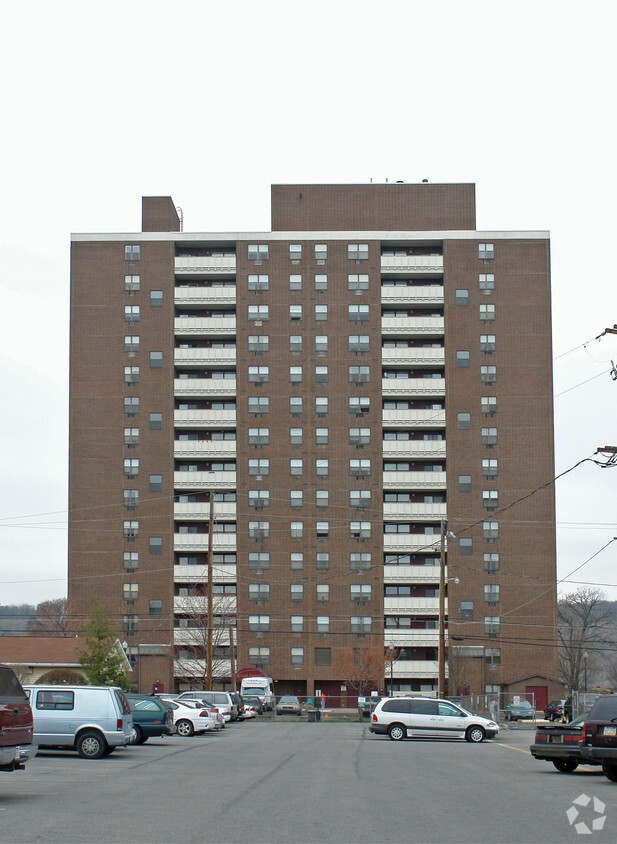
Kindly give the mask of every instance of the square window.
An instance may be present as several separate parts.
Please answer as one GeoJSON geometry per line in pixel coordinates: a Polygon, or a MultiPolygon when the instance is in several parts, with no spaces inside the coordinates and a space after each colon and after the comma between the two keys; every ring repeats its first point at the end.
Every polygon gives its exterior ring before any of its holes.
{"type": "Polygon", "coordinates": [[[294,416],[298,416],[302,414],[303,406],[303,402],[302,397],[290,397],[290,413],[294,416]]]}
{"type": "Polygon", "coordinates": [[[264,476],[269,474],[269,458],[253,458],[248,460],[248,474],[254,476],[264,476]]]}
{"type": "Polygon", "coordinates": [[[330,563],[330,556],[328,552],[318,552],[316,555],[316,568],[319,570],[325,570],[329,569],[330,563]]]}
{"type": "Polygon", "coordinates": [[[363,552],[359,553],[350,553],[350,568],[356,570],[367,570],[371,568],[372,562],[372,556],[370,552],[363,552]]]}
{"type": "Polygon", "coordinates": [[[348,274],[348,289],[351,291],[357,291],[357,292],[369,289],[369,274],[348,274]]]}
{"type": "Polygon", "coordinates": [[[293,476],[301,476],[303,472],[303,460],[299,458],[294,459],[290,459],[290,474],[293,476]]]}
{"type": "Polygon", "coordinates": [[[495,289],[495,278],[494,274],[490,274],[479,274],[479,289],[485,291],[490,291],[495,289]]]}
{"type": "Polygon", "coordinates": [[[259,542],[269,537],[270,525],[269,521],[248,521],[248,537],[259,542]]]}
{"type": "Polygon", "coordinates": [[[162,604],[163,604],[162,600],[155,599],[151,599],[149,602],[149,616],[158,616],[162,615],[162,604]]]}
{"type": "Polygon", "coordinates": [[[456,363],[457,367],[469,367],[470,363],[470,355],[469,351],[456,351],[456,363]]]}
{"type": "Polygon", "coordinates": [[[162,351],[151,351],[149,355],[150,365],[151,368],[161,368],[163,363],[163,355],[162,351]]]}
{"type": "Polygon", "coordinates": [[[315,471],[317,476],[327,476],[329,472],[329,459],[316,459],[315,464],[315,471]]]}
{"type": "Polygon", "coordinates": [[[455,301],[456,305],[468,305],[469,301],[469,289],[457,289],[455,292],[455,301]]]}
{"type": "Polygon", "coordinates": [[[369,412],[370,408],[370,397],[349,397],[349,412],[358,415],[369,412]]]}
{"type": "Polygon", "coordinates": [[[329,504],[329,490],[316,490],[315,494],[316,498],[316,507],[327,507],[329,504]]]}
{"type": "Polygon", "coordinates": [[[248,305],[247,309],[248,319],[249,320],[257,323],[269,320],[269,305],[248,305]]]}
{"type": "Polygon", "coordinates": [[[458,412],[457,417],[458,429],[469,429],[471,424],[471,414],[467,412],[458,412]]]}
{"type": "Polygon", "coordinates": [[[124,351],[132,355],[140,351],[140,336],[135,336],[129,335],[124,337],[124,351]]]}
{"type": "Polygon", "coordinates": [[[163,542],[162,537],[151,536],[149,539],[149,552],[152,554],[161,554],[162,550],[163,542]]]}
{"type": "Polygon", "coordinates": [[[301,384],[303,377],[303,366],[289,366],[289,379],[292,384],[301,384]]]}
{"type": "Polygon", "coordinates": [[[125,570],[134,570],[138,568],[139,562],[139,552],[124,552],[123,557],[123,566],[125,570]]]}
{"type": "Polygon", "coordinates": [[[348,305],[348,319],[357,322],[368,321],[370,313],[369,310],[369,305],[348,305]]]}
{"type": "Polygon", "coordinates": [[[369,256],[368,251],[368,244],[356,244],[348,244],[348,258],[351,260],[367,260],[369,256]]]}
{"type": "Polygon", "coordinates": [[[369,351],[369,335],[350,335],[348,339],[349,352],[362,352],[369,351]]]}
{"type": "Polygon", "coordinates": [[[328,305],[315,305],[315,321],[327,321],[328,317],[328,305]]]}
{"type": "Polygon", "coordinates": [[[468,537],[460,537],[459,540],[459,551],[460,555],[472,555],[473,551],[473,539],[468,537]]]}
{"type": "Polygon", "coordinates": [[[327,445],[329,440],[329,429],[324,427],[319,427],[315,429],[315,441],[317,445],[327,445]]]}
{"type": "Polygon", "coordinates": [[[267,291],[269,288],[269,276],[266,274],[248,274],[248,291],[258,291],[256,292],[267,291]]]}
{"type": "Polygon", "coordinates": [[[298,261],[302,259],[302,244],[289,244],[289,256],[290,260],[294,261],[298,261]]]}
{"type": "Polygon", "coordinates": [[[303,344],[302,339],[302,335],[291,335],[289,338],[289,347],[291,353],[301,353],[303,344]]]}
{"type": "Polygon", "coordinates": [[[249,663],[257,665],[264,665],[270,663],[270,648],[266,647],[249,647],[249,663]]]}
{"type": "Polygon", "coordinates": [[[140,245],[125,245],[125,260],[131,262],[135,262],[140,260],[140,245]]]}
{"type": "Polygon", "coordinates": [[[290,506],[294,508],[298,508],[302,507],[303,503],[303,490],[290,490],[290,506]]]}
{"type": "Polygon", "coordinates": [[[149,414],[149,428],[152,430],[158,430],[162,429],[162,424],[163,414],[158,412],[154,412],[149,414]]]}
{"type": "Polygon", "coordinates": [[[290,554],[290,568],[293,570],[299,570],[303,569],[303,552],[294,552],[290,554]]]}
{"type": "Polygon", "coordinates": [[[498,438],[497,429],[498,428],[494,427],[481,428],[481,440],[482,444],[491,446],[497,444],[498,438]]]}
{"type": "Polygon", "coordinates": [[[484,587],[484,600],[489,603],[495,603],[499,602],[500,598],[500,586],[497,584],[485,584],[484,587]]]}
{"type": "Polygon", "coordinates": [[[495,521],[488,522],[483,522],[482,526],[483,528],[483,537],[487,539],[497,539],[499,536],[499,523],[495,521]]]}
{"type": "Polygon", "coordinates": [[[125,291],[130,293],[134,293],[140,290],[140,275],[125,275],[125,291]]]}
{"type": "Polygon", "coordinates": [[[328,276],[324,274],[316,274],[314,278],[314,284],[315,290],[319,292],[323,292],[327,290],[328,282],[328,276]]]}
{"type": "Polygon", "coordinates": [[[299,539],[303,537],[304,530],[304,526],[303,522],[299,521],[292,521],[290,525],[290,535],[292,539],[299,539]]]}
{"type": "Polygon", "coordinates": [[[482,396],[481,399],[481,412],[486,415],[491,414],[497,412],[497,398],[492,396],[482,396]]]}
{"type": "Polygon", "coordinates": [[[250,427],[248,430],[248,443],[251,445],[256,445],[261,446],[269,444],[270,440],[270,429],[267,427],[250,427]]]}
{"type": "Polygon", "coordinates": [[[478,255],[479,259],[484,260],[490,260],[494,259],[494,245],[491,243],[478,243],[478,255]]]}
{"type": "Polygon", "coordinates": [[[304,661],[304,648],[300,647],[293,647],[290,649],[291,659],[291,664],[295,667],[299,667],[303,665],[304,661]]]}
{"type": "Polygon", "coordinates": [[[127,458],[123,460],[124,474],[127,476],[137,476],[139,473],[139,459],[135,458],[127,458]]]}
{"type": "Polygon", "coordinates": [[[349,494],[350,506],[359,509],[368,509],[371,505],[371,490],[352,490],[349,494]]]}
{"type": "Polygon", "coordinates": [[[324,416],[328,411],[328,397],[315,397],[315,409],[318,416],[324,416]]]}
{"type": "Polygon", "coordinates": [[[134,324],[140,320],[140,306],[134,305],[124,306],[125,321],[130,324],[134,324]]]}
{"type": "Polygon", "coordinates": [[[249,552],[248,561],[249,568],[259,573],[259,571],[269,569],[270,563],[270,556],[269,552],[249,552]]]}
{"type": "Polygon", "coordinates": [[[461,618],[473,618],[474,610],[474,605],[472,601],[460,601],[460,614],[461,618]]]}
{"type": "Polygon", "coordinates": [[[290,445],[301,445],[303,440],[303,428],[290,428],[290,445]]]}
{"type": "Polygon", "coordinates": [[[497,490],[483,490],[482,495],[483,505],[488,508],[496,508],[499,504],[499,494],[497,490]]]}
{"type": "Polygon", "coordinates": [[[349,428],[349,443],[356,446],[370,444],[371,438],[371,433],[370,428],[349,428]]]}
{"type": "Polygon", "coordinates": [[[324,353],[328,351],[328,337],[324,335],[317,335],[315,338],[315,351],[318,353],[324,353]]]}
{"type": "Polygon", "coordinates": [[[472,488],[472,475],[458,475],[458,488],[459,492],[470,492],[472,488]]]}
{"type": "Polygon", "coordinates": [[[370,366],[349,366],[348,369],[349,377],[349,381],[357,384],[370,383],[370,366]]]}
{"type": "Polygon", "coordinates": [[[248,412],[257,415],[261,415],[269,413],[269,397],[248,397],[248,412]]]}
{"type": "Polygon", "coordinates": [[[298,602],[303,600],[303,593],[304,589],[303,584],[290,584],[290,600],[298,602]]]}
{"type": "Polygon", "coordinates": [[[327,260],[327,244],[314,244],[314,256],[316,261],[323,261],[327,260]]]}
{"type": "Polygon", "coordinates": [[[496,349],[496,335],[480,335],[480,350],[488,354],[493,353],[496,349]]]}
{"type": "Polygon", "coordinates": [[[248,247],[248,260],[259,261],[268,260],[269,256],[269,246],[266,244],[250,244],[248,247]]]}
{"type": "Polygon", "coordinates": [[[479,307],[479,312],[480,320],[487,324],[494,321],[496,317],[496,309],[494,304],[481,304],[479,307]]]}
{"type": "Polygon", "coordinates": [[[498,475],[498,459],[492,459],[488,458],[486,459],[482,459],[482,473],[484,477],[488,477],[493,478],[498,475]]]}
{"type": "Polygon", "coordinates": [[[291,632],[298,633],[303,632],[304,628],[304,617],[301,615],[291,615],[291,632]]]}
{"type": "Polygon", "coordinates": [[[316,534],[318,539],[328,538],[329,534],[329,522],[325,521],[316,521],[316,534]]]}
{"type": "Polygon", "coordinates": [[[249,352],[267,352],[269,349],[269,335],[248,335],[248,343],[247,347],[249,352]]]}
{"type": "Polygon", "coordinates": [[[290,291],[300,291],[302,288],[302,274],[289,274],[289,287],[290,291]]]}
{"type": "Polygon", "coordinates": [[[481,382],[488,384],[492,384],[496,382],[496,371],[497,367],[493,365],[489,366],[481,366],[481,382]]]}
{"type": "Polygon", "coordinates": [[[149,491],[162,491],[162,483],[163,479],[161,474],[151,474],[149,477],[149,491]]]}
{"type": "Polygon", "coordinates": [[[317,666],[326,666],[331,665],[331,648],[314,648],[314,664],[317,666]]]}
{"type": "Polygon", "coordinates": [[[127,445],[135,445],[139,443],[140,428],[124,428],[124,443],[127,445]]]}
{"type": "Polygon", "coordinates": [[[330,618],[325,616],[317,616],[316,621],[316,627],[318,633],[328,633],[330,629],[330,618]]]}
{"type": "Polygon", "coordinates": [[[163,303],[163,290],[151,290],[150,293],[150,305],[153,307],[161,307],[163,303]]]}
{"type": "Polygon", "coordinates": [[[328,366],[315,366],[315,381],[318,383],[328,383],[328,366]]]}
{"type": "Polygon", "coordinates": [[[298,321],[302,319],[302,305],[299,304],[289,305],[289,314],[290,320],[294,321],[298,321]]]}
{"type": "Polygon", "coordinates": [[[330,586],[327,584],[316,584],[316,594],[317,600],[321,602],[325,602],[329,601],[330,593],[330,586]]]}
{"type": "Polygon", "coordinates": [[[267,490],[248,490],[248,501],[249,505],[257,508],[258,509],[269,506],[270,500],[270,492],[267,490]]]}
{"type": "Polygon", "coordinates": [[[500,566],[500,557],[499,553],[489,553],[484,553],[484,570],[488,572],[494,572],[499,570],[500,566]]]}

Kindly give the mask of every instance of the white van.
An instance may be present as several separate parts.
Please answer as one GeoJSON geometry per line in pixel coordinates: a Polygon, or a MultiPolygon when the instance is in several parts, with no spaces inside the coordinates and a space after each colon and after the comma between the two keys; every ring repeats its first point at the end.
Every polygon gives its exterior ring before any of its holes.
{"type": "Polygon", "coordinates": [[[23,688],[29,698],[34,718],[34,743],[40,747],[50,746],[76,749],[82,758],[97,759],[110,754],[117,747],[129,744],[133,733],[133,724],[130,705],[122,689],[117,687],[95,686],[30,685],[23,688]]]}
{"type": "Polygon", "coordinates": [[[268,677],[260,676],[242,678],[240,694],[250,696],[258,696],[264,708],[265,709],[272,710],[276,704],[276,700],[274,690],[273,679],[268,677]]]}

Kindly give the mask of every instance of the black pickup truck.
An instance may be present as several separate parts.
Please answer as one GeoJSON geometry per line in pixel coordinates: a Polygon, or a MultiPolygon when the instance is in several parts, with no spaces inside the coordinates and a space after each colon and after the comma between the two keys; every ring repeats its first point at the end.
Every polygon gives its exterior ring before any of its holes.
{"type": "Polygon", "coordinates": [[[599,696],[585,719],[580,747],[581,761],[600,763],[604,774],[610,781],[617,782],[617,694],[599,696]]]}

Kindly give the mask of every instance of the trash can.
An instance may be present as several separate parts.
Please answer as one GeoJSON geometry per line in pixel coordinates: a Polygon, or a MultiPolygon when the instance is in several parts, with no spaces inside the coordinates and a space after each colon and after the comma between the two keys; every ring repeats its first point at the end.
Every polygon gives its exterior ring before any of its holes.
{"type": "Polygon", "coordinates": [[[314,722],[317,720],[316,717],[319,713],[318,713],[314,710],[309,710],[308,713],[308,721],[310,722],[314,722]]]}

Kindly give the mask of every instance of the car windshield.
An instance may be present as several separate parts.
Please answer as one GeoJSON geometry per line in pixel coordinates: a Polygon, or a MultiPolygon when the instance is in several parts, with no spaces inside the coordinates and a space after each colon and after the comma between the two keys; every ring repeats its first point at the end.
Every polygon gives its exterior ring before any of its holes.
{"type": "Polygon", "coordinates": [[[264,692],[264,687],[247,687],[245,690],[246,693],[250,695],[252,694],[254,695],[263,694],[264,692]]]}

